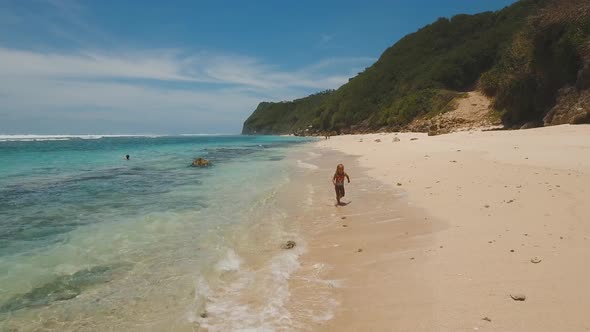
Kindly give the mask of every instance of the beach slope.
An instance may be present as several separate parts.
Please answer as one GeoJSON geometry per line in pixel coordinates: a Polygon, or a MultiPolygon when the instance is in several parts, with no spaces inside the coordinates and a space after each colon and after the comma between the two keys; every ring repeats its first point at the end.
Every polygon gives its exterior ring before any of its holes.
{"type": "Polygon", "coordinates": [[[590,202],[590,126],[564,126],[512,131],[468,131],[429,137],[425,134],[403,133],[338,136],[315,143],[315,147],[335,164],[343,158],[330,152],[337,151],[356,156],[356,160],[345,165],[354,182],[346,188],[353,198],[350,206],[334,207],[332,216],[343,218],[340,223],[314,232],[309,241],[309,251],[302,259],[302,269],[321,261],[331,268],[322,277],[342,281],[334,290],[338,304],[333,319],[318,324],[317,329],[340,331],[590,331],[587,311],[590,306],[590,202]],[[383,192],[376,200],[363,201],[363,196],[383,192]],[[384,187],[373,186],[373,192],[362,182],[377,181],[384,187]],[[364,218],[362,212],[371,212],[374,217],[364,218]],[[379,209],[388,213],[378,216],[379,209]]]}

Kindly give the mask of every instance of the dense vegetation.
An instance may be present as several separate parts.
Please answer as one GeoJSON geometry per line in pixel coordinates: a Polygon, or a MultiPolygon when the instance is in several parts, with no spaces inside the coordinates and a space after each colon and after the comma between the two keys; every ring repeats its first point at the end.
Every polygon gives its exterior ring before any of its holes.
{"type": "Polygon", "coordinates": [[[244,124],[243,134],[260,133],[323,132],[327,131],[344,132],[402,128],[415,118],[447,110],[450,102],[462,92],[479,88],[485,93],[495,98],[494,106],[502,113],[504,122],[509,125],[539,119],[554,104],[557,91],[562,86],[576,81],[576,74],[582,63],[580,54],[590,35],[589,12],[580,11],[588,1],[582,0],[523,0],[496,12],[489,12],[473,15],[457,15],[450,19],[442,18],[403,38],[383,53],[378,61],[337,90],[317,94],[290,102],[262,103],[244,124]]]}
{"type": "Polygon", "coordinates": [[[545,6],[529,17],[525,26],[514,34],[510,45],[502,50],[501,56],[492,69],[483,74],[480,81],[480,89],[490,97],[495,97],[494,107],[503,113],[503,122],[509,126],[530,121],[539,122],[555,103],[559,88],[576,83],[584,63],[590,60],[589,46],[590,42],[590,0],[560,0],[547,2],[545,6]]]}

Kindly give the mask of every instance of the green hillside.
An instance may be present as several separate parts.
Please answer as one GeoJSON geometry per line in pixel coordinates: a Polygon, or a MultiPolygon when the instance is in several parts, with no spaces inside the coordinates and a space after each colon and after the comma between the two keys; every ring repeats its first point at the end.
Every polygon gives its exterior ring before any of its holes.
{"type": "Polygon", "coordinates": [[[583,53],[590,37],[590,23],[587,0],[523,0],[496,12],[487,12],[474,15],[457,15],[450,19],[442,18],[403,38],[383,53],[378,61],[335,91],[328,91],[289,102],[274,103],[262,102],[244,124],[243,134],[279,134],[305,132],[359,132],[401,129],[417,116],[445,111],[450,102],[462,92],[478,88],[495,99],[494,105],[501,113],[504,123],[509,126],[540,119],[554,104],[558,89],[567,84],[573,84],[583,63],[583,53]]]}

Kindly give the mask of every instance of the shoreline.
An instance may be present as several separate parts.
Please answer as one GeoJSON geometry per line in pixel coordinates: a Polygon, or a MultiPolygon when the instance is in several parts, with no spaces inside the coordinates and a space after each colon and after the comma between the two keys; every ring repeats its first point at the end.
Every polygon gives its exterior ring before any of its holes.
{"type": "Polygon", "coordinates": [[[311,150],[324,155],[318,158],[319,172],[330,176],[339,160],[343,160],[352,182],[346,190],[353,202],[349,206],[335,208],[327,202],[335,200],[327,179],[323,191],[319,217],[326,218],[320,225],[306,225],[308,251],[301,258],[301,269],[290,282],[294,302],[318,288],[304,288],[305,282],[298,277],[315,269],[319,278],[335,281],[324,288],[333,294],[336,303],[332,318],[313,322],[313,330],[340,331],[368,330],[379,331],[399,330],[446,331],[500,330],[505,331],[578,331],[590,328],[584,313],[590,302],[583,294],[590,294],[590,268],[582,264],[590,259],[590,196],[586,187],[590,181],[590,126],[566,126],[516,131],[463,132],[431,137],[418,133],[377,134],[338,136],[312,144],[311,150]],[[526,294],[526,301],[513,301],[509,295],[526,294]]]}

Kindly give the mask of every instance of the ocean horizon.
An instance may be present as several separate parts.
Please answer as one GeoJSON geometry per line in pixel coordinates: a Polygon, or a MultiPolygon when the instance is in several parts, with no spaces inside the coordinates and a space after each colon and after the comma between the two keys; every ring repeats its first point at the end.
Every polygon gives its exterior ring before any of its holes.
{"type": "Polygon", "coordinates": [[[159,134],[143,133],[141,134],[0,134],[0,142],[7,141],[44,141],[59,140],[82,139],[97,139],[106,138],[129,137],[145,137],[149,138],[164,137],[172,137],[195,136],[199,137],[204,136],[242,136],[241,134],[233,133],[193,133],[171,134],[159,134]]]}

